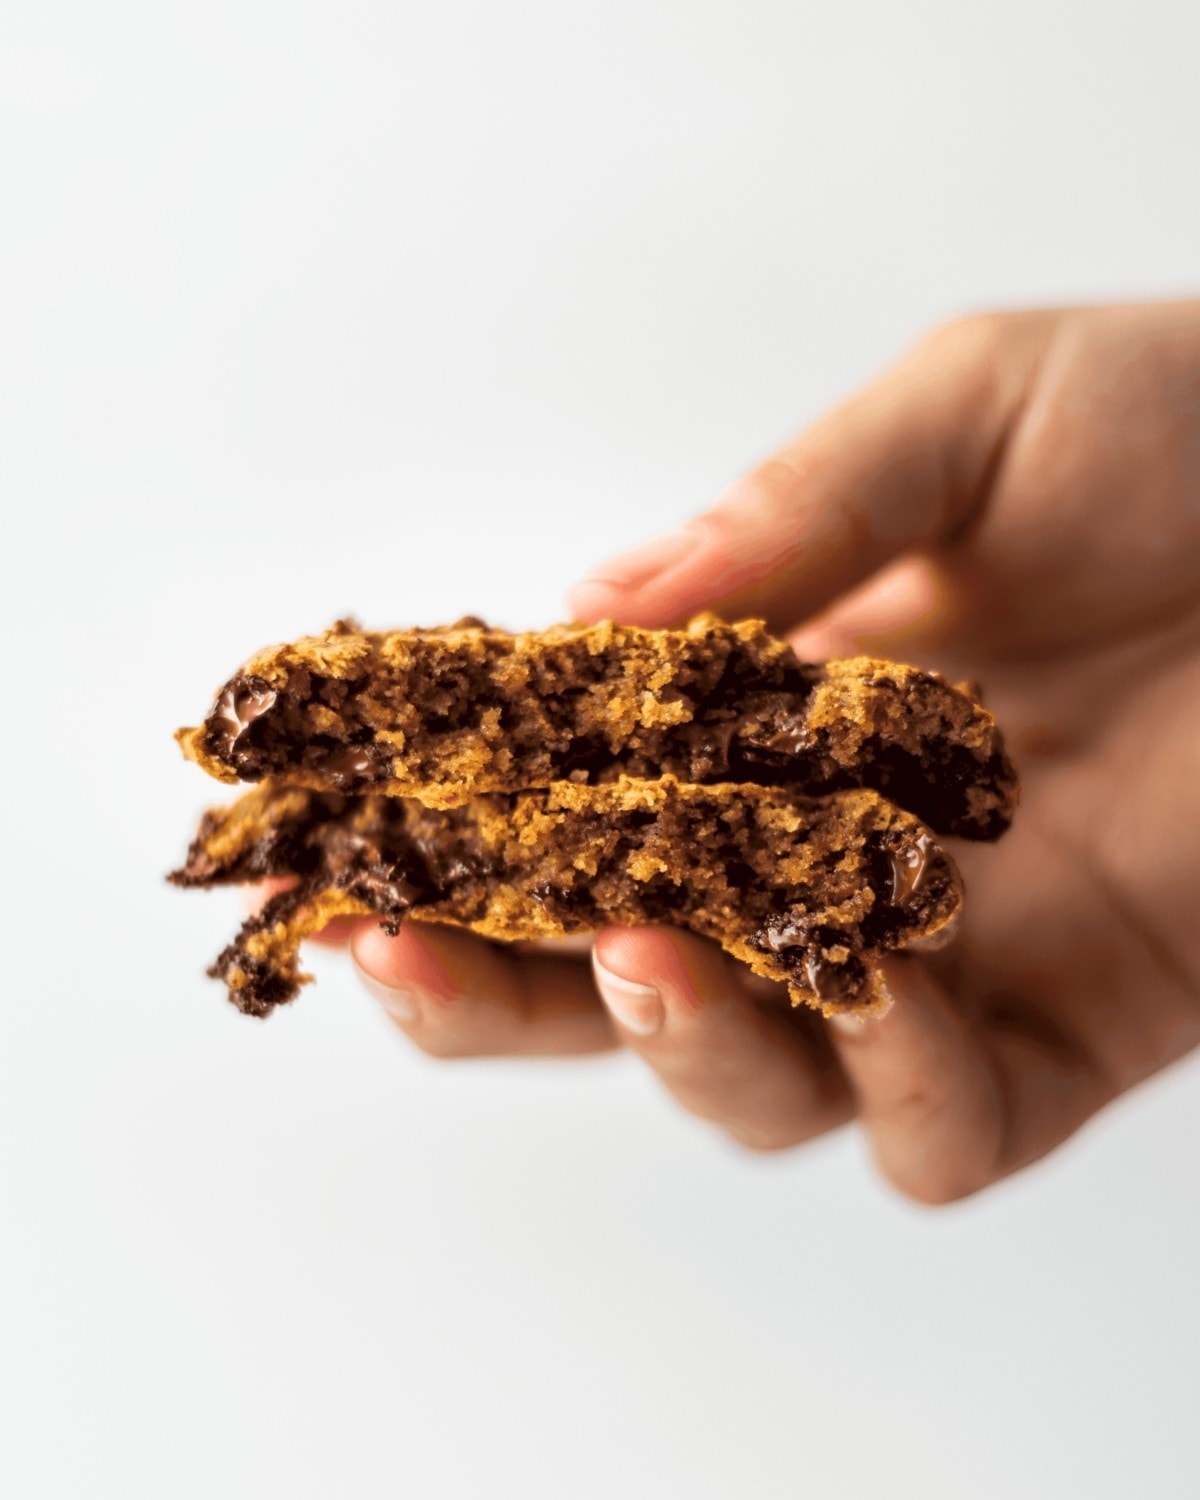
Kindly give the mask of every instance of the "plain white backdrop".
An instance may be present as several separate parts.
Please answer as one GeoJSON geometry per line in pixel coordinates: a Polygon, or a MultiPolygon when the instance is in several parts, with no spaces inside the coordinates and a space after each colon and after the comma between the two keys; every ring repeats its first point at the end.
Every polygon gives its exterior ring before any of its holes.
{"type": "Polygon", "coordinates": [[[1183,293],[1200,276],[1200,10],[1192,3],[795,3],[674,0],[141,4],[9,0],[0,13],[0,494],[3,498],[5,979],[0,1033],[0,1490],[15,1497],[607,1497],[1193,1497],[1200,1489],[1194,1433],[1200,1324],[1200,1063],[1186,1063],[1116,1106],[1049,1162],[963,1206],[931,1214],[879,1187],[852,1132],[780,1159],[748,1159],[676,1112],[628,1057],[577,1064],[434,1064],[406,1049],[336,957],[318,957],[319,985],[265,1025],[238,1016],[201,972],[238,919],[233,895],[181,895],[161,883],[213,790],[169,739],[247,652],[353,612],[370,625],[440,622],[470,611],[516,627],[548,623],[586,564],[675,524],[936,319],[984,305],[1183,293]]]}

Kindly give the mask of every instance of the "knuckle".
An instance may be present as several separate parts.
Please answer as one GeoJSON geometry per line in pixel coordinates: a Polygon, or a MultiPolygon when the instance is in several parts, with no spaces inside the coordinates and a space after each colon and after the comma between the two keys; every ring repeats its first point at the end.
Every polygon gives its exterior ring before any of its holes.
{"type": "Polygon", "coordinates": [[[787,509],[790,495],[794,489],[801,459],[794,454],[786,464],[779,458],[768,459],[730,485],[712,508],[689,524],[700,536],[712,548],[735,542],[748,527],[769,522],[787,509]]]}
{"type": "Polygon", "coordinates": [[[913,354],[918,361],[935,364],[962,372],[993,367],[1004,360],[1015,359],[1017,368],[1026,369],[1058,327],[1071,316],[1069,312],[1050,309],[1009,311],[981,310],[955,317],[934,326],[917,343],[913,354]]]}
{"type": "Polygon", "coordinates": [[[952,1094],[936,1087],[924,1087],[920,1081],[906,1082],[907,1086],[887,1102],[886,1109],[877,1112],[880,1121],[886,1121],[890,1132],[912,1138],[929,1138],[938,1134],[943,1121],[953,1119],[956,1101],[952,1094]]]}
{"type": "Polygon", "coordinates": [[[976,311],[948,319],[934,326],[921,342],[927,348],[954,353],[971,354],[995,344],[1005,333],[1011,321],[1011,314],[993,311],[976,311]]]}

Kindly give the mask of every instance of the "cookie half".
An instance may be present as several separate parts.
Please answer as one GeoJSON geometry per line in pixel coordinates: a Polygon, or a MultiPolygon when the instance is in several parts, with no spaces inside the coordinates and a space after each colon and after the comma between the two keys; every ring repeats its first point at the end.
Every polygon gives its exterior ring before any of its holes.
{"type": "Polygon", "coordinates": [[[683,630],[649,630],[605,624],[512,635],[469,620],[446,628],[372,633],[341,623],[325,634],[259,652],[223,687],[203,724],[177,733],[185,754],[221,781],[283,779],[312,789],[415,797],[433,806],[457,806],[476,793],[522,791],[565,779],[593,785],[625,774],[648,780],[668,773],[690,783],[743,782],[785,786],[810,796],[862,786],[877,790],[942,833],[987,840],[1005,831],[1016,803],[1016,779],[994,720],[971,693],[913,667],[866,657],[805,665],[758,620],[729,624],[704,614],[683,630]]]}
{"type": "Polygon", "coordinates": [[[295,877],[295,886],[275,897],[220,956],[210,973],[225,980],[236,1006],[258,1016],[293,998],[306,977],[298,967],[301,941],[336,915],[378,916],[391,932],[410,919],[453,924],[500,941],[570,935],[609,925],[673,924],[712,939],[758,974],[787,985],[793,1002],[832,1012],[877,1010],[884,1000],[877,963],[884,952],[948,939],[961,907],[962,889],[955,867],[924,825],[871,790],[842,791],[815,801],[784,788],[734,784],[694,785],[667,776],[651,781],[626,777],[596,787],[561,781],[543,789],[478,797],[457,808],[432,808],[417,801],[375,794],[354,796],[267,783],[205,817],[184,866],[171,877],[180,886],[211,886],[283,875],[295,877]]]}

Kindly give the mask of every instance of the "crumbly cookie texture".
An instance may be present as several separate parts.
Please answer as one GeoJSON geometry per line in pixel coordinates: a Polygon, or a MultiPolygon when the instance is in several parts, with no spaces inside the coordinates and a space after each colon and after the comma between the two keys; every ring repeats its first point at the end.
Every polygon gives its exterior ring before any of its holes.
{"type": "Polygon", "coordinates": [[[321,792],[268,782],[205,816],[184,866],[170,878],[182,886],[209,886],[287,874],[297,881],[248,922],[209,972],[225,981],[234,1004],[251,1015],[265,1015],[308,980],[297,964],[300,942],[336,915],[374,916],[394,932],[403,918],[448,923],[500,940],[569,935],[611,924],[666,923],[712,938],[757,974],[787,984],[793,1002],[823,1011],[872,1013],[884,1002],[877,961],[888,950],[935,945],[950,936],[963,896],[954,864],[920,822],[870,790],[844,791],[813,800],[784,788],[728,784],[692,785],[668,775],[652,780],[624,777],[597,787],[562,781],[538,790],[479,796],[456,808],[433,808],[412,799],[321,792]]]}
{"type": "Polygon", "coordinates": [[[177,733],[185,754],[221,781],[274,779],[318,791],[385,794],[450,809],[481,793],[526,791],[564,781],[593,786],[626,776],[647,780],[669,775],[694,784],[738,782],[782,786],[811,797],[858,787],[873,788],[944,834],[993,839],[1007,828],[1016,802],[1017,781],[995,722],[970,689],[912,667],[866,657],[805,665],[759,621],[724,622],[703,614],[683,630],[648,630],[605,623],[510,635],[471,618],[441,629],[365,632],[343,621],[324,634],[259,652],[223,687],[203,724],[177,733]]]}

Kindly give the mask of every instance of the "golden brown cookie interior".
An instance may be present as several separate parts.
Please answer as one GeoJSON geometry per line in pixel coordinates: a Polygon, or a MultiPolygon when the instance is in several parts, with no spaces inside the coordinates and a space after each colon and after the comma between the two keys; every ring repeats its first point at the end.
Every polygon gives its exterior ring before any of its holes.
{"type": "Polygon", "coordinates": [[[994,721],[974,698],[932,673],[867,657],[805,665],[759,621],[724,622],[705,614],[682,630],[647,630],[613,625],[565,626],[515,636],[469,620],[443,629],[367,633],[343,622],[325,634],[259,652],[224,686],[204,723],[177,735],[186,754],[221,781],[279,779],[314,790],[414,797],[432,806],[453,807],[480,793],[521,791],[567,781],[593,786],[625,776],[648,780],[667,775],[695,784],[734,782],[784,786],[809,797],[859,787],[873,788],[943,833],[993,839],[1008,825],[1016,801],[1016,780],[994,721]]]}

